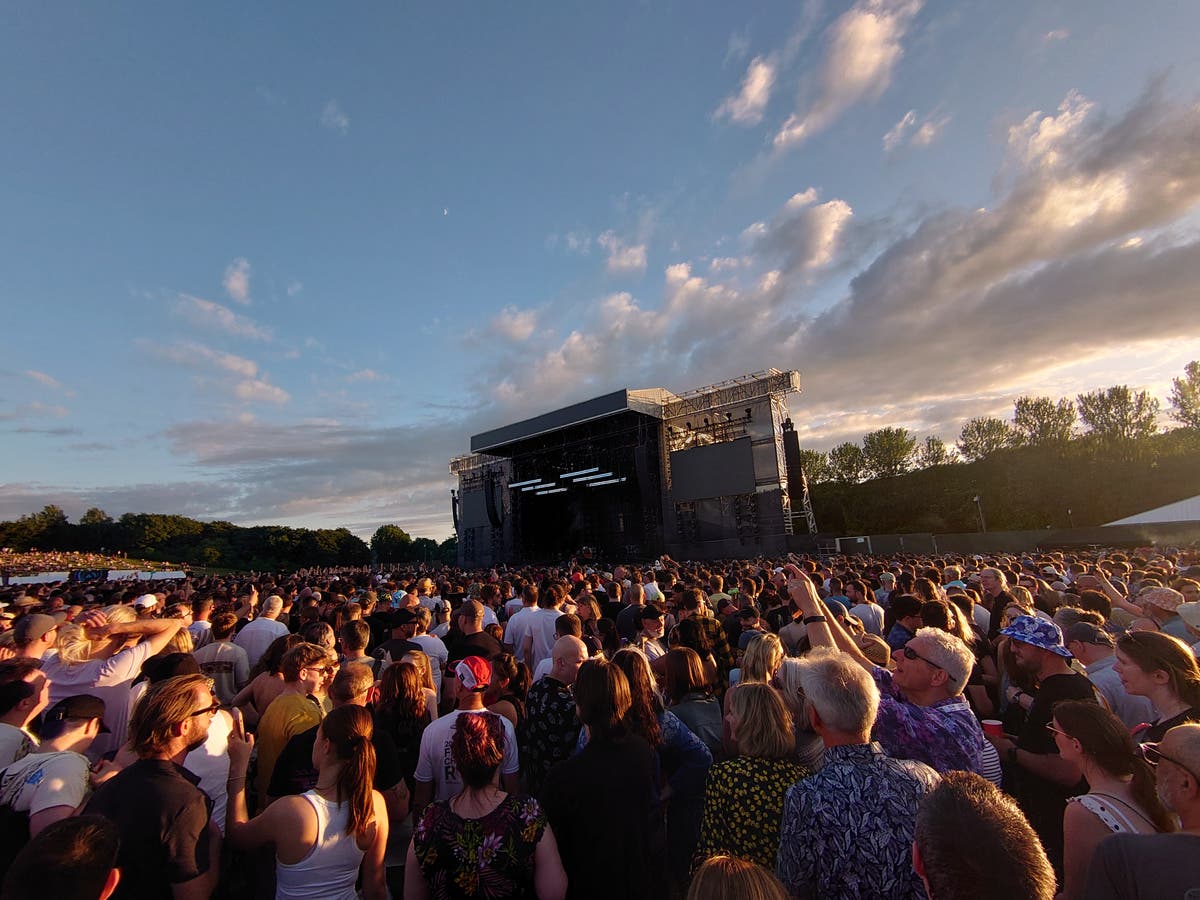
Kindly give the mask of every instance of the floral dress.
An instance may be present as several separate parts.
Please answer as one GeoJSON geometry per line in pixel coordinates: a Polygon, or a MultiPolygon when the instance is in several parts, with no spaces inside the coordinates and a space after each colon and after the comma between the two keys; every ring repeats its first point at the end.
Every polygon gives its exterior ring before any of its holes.
{"type": "Polygon", "coordinates": [[[452,811],[449,801],[434,803],[424,809],[414,833],[414,852],[433,899],[454,898],[534,898],[534,853],[547,825],[546,818],[535,798],[509,795],[492,811],[479,819],[464,819],[452,811]]]}

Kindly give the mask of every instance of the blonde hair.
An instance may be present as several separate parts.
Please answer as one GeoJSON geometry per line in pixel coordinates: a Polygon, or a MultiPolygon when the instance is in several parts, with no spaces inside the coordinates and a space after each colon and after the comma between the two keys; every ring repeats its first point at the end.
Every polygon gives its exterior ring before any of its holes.
{"type": "Polygon", "coordinates": [[[753,682],[737,685],[730,695],[730,709],[736,720],[736,737],[739,754],[744,756],[768,759],[787,759],[794,756],[795,750],[792,715],[776,690],[766,684],[753,682]]]}
{"type": "Polygon", "coordinates": [[[685,900],[790,900],[789,895],[779,880],[767,869],[753,862],[727,855],[719,855],[706,860],[695,872],[685,900]]]}
{"type": "Polygon", "coordinates": [[[137,614],[135,609],[128,605],[118,604],[107,607],[103,610],[105,617],[110,624],[127,624],[137,620],[137,614]]]}
{"type": "Polygon", "coordinates": [[[65,623],[59,626],[56,645],[59,660],[68,666],[73,666],[87,661],[91,658],[92,650],[92,642],[87,638],[82,626],[72,623],[65,623]]]}
{"type": "Polygon", "coordinates": [[[185,628],[180,628],[169,641],[162,652],[163,654],[177,652],[190,654],[194,652],[194,641],[189,631],[185,628]]]}
{"type": "Polygon", "coordinates": [[[407,650],[400,659],[394,662],[408,661],[415,666],[420,674],[425,688],[429,690],[435,690],[431,664],[429,657],[423,650],[407,650]]]}
{"type": "Polygon", "coordinates": [[[741,682],[767,682],[779,668],[784,657],[782,645],[777,635],[769,633],[764,633],[753,637],[748,644],[742,660],[741,682]]]}

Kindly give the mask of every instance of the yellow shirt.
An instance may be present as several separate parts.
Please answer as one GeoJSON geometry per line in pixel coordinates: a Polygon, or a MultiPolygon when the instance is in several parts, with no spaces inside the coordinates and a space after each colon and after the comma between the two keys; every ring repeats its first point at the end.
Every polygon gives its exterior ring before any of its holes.
{"type": "Polygon", "coordinates": [[[275,764],[287,743],[292,737],[319,724],[325,712],[319,705],[304,694],[281,694],[270,703],[260,720],[256,735],[257,759],[257,773],[255,782],[260,800],[260,809],[265,807],[266,790],[269,785],[275,764]]]}

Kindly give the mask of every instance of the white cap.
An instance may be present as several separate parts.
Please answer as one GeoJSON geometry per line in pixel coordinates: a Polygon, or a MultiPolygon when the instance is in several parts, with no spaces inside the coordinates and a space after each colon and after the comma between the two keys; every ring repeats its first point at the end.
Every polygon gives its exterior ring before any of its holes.
{"type": "Polygon", "coordinates": [[[145,594],[136,598],[133,603],[134,607],[149,608],[157,605],[158,600],[155,594],[145,594]]]}

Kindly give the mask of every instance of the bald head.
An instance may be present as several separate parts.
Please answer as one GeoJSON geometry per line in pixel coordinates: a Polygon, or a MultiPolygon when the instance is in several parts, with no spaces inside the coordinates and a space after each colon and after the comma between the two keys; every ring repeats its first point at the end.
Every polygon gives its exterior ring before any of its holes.
{"type": "Polygon", "coordinates": [[[586,646],[580,638],[568,635],[559,638],[552,647],[552,663],[551,676],[567,685],[571,685],[575,682],[580,666],[588,657],[588,651],[586,646]]]}
{"type": "Polygon", "coordinates": [[[1167,731],[1160,745],[1160,749],[1196,773],[1200,774],[1200,724],[1190,723],[1173,727],[1167,731]]]}
{"type": "Polygon", "coordinates": [[[1183,830],[1192,831],[1200,829],[1200,724],[1185,724],[1169,729],[1158,746],[1160,754],[1155,774],[1157,791],[1165,806],[1178,815],[1183,830]]]}

